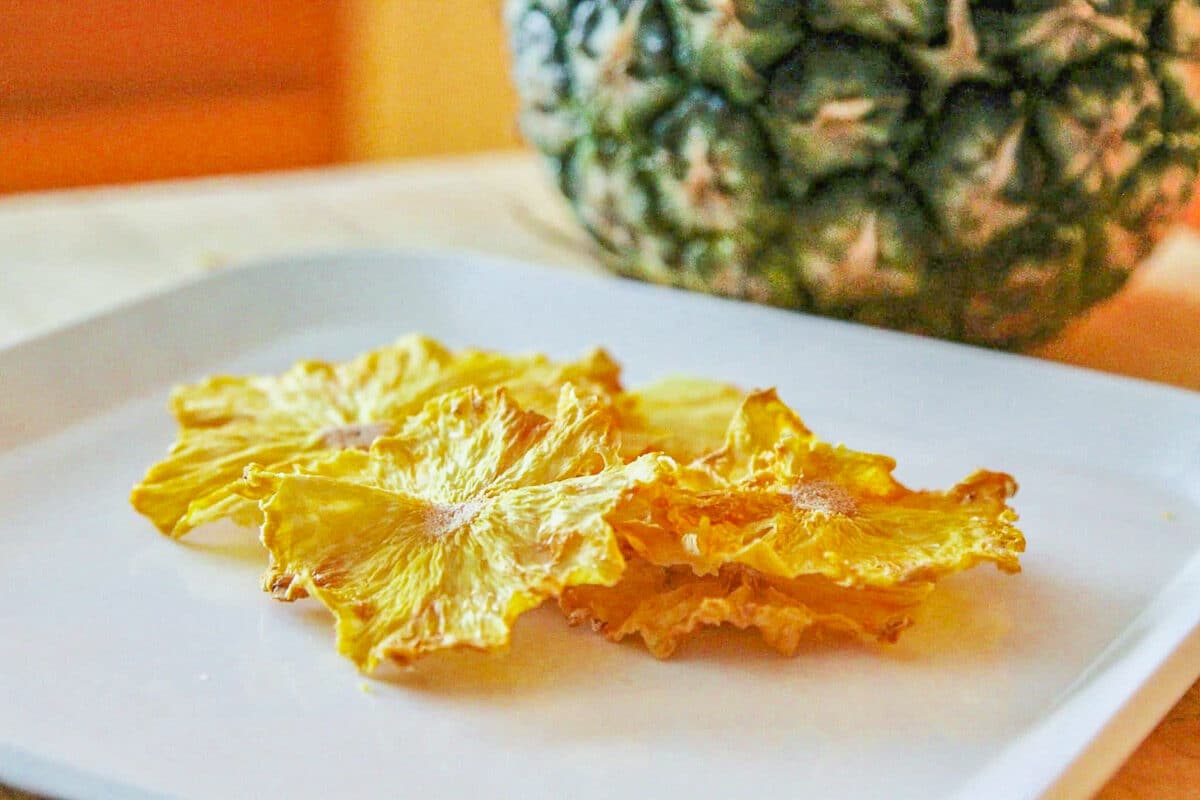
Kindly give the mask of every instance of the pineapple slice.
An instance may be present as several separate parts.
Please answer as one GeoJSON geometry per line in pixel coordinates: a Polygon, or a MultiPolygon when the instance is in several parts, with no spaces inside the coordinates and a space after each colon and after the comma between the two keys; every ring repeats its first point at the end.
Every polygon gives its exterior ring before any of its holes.
{"type": "Polygon", "coordinates": [[[912,622],[908,612],[920,603],[940,577],[990,561],[1006,572],[1018,572],[1025,541],[1006,502],[1016,491],[1015,481],[1005,474],[979,471],[947,492],[915,492],[895,480],[893,459],[822,443],[771,390],[749,395],[729,426],[724,446],[685,466],[676,465],[655,482],[633,489],[611,519],[631,562],[622,580],[612,588],[590,587],[568,590],[559,602],[573,622],[588,620],[613,641],[638,633],[655,656],[669,657],[682,641],[702,627],[726,623],[759,630],[768,644],[785,653],[794,653],[807,630],[892,641],[912,622]]]}
{"type": "Polygon", "coordinates": [[[496,649],[505,646],[517,616],[573,584],[615,584],[625,564],[608,518],[627,491],[657,479],[661,459],[652,455],[623,466],[617,451],[614,411],[598,398],[581,399],[570,386],[563,388],[554,421],[518,407],[503,389],[485,397],[472,387],[434,399],[394,435],[376,439],[369,451],[346,450],[300,474],[251,467],[237,491],[260,504],[265,516],[262,538],[272,558],[263,586],[283,601],[313,595],[335,614],[339,650],[367,672],[387,657],[403,663],[430,652],[450,648],[496,649]]]}
{"type": "Polygon", "coordinates": [[[279,377],[215,377],[174,391],[171,407],[182,429],[167,458],[152,467],[130,495],[133,506],[166,534],[179,538],[200,525],[228,517],[243,525],[257,524],[261,517],[256,507],[233,491],[248,464],[257,464],[273,472],[303,472],[346,449],[367,449],[377,437],[395,432],[430,399],[465,386],[506,387],[516,402],[535,411],[553,412],[560,387],[572,382],[586,391],[603,394],[619,392],[619,366],[600,350],[576,362],[558,364],[539,355],[511,356],[471,349],[454,354],[438,343],[422,336],[412,336],[339,365],[314,361],[300,362],[279,377]]]}
{"type": "Polygon", "coordinates": [[[1007,572],[1019,571],[1018,554],[1024,550],[1024,539],[1015,526],[1016,514],[1005,503],[1016,491],[1016,482],[1006,474],[980,471],[945,492],[914,492],[895,480],[893,459],[832,446],[817,439],[771,390],[750,395],[729,427],[725,447],[690,465],[672,471],[656,484],[638,489],[622,508],[619,526],[624,541],[638,555],[661,566],[686,565],[699,575],[716,574],[726,564],[746,565],[768,576],[785,578],[818,575],[841,585],[885,587],[929,581],[988,560],[1007,572]]]}
{"type": "Polygon", "coordinates": [[[566,588],[559,602],[572,625],[585,622],[614,642],[638,634],[654,657],[669,658],[685,640],[706,627],[729,624],[742,629],[756,628],[768,645],[784,655],[795,655],[806,635],[823,634],[894,642],[903,630],[912,624],[910,613],[930,592],[933,584],[923,583],[886,589],[868,588],[849,589],[819,578],[777,579],[738,565],[725,565],[716,575],[698,576],[686,567],[661,567],[635,556],[629,558],[624,577],[616,586],[581,586],[566,588]]]}

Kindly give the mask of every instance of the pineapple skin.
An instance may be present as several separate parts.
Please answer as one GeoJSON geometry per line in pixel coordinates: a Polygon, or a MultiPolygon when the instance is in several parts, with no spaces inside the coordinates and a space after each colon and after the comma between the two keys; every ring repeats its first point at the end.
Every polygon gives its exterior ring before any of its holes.
{"type": "Polygon", "coordinates": [[[1189,200],[1200,162],[1200,0],[508,0],[505,7],[525,137],[543,153],[566,197],[613,270],[626,276],[998,348],[1019,349],[1058,333],[1072,317],[1117,291],[1178,217],[1189,200]]]}

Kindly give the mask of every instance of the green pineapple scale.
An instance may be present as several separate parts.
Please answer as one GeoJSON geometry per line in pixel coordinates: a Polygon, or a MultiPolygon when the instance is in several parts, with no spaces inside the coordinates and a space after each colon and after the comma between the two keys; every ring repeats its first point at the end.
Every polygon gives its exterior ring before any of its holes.
{"type": "Polygon", "coordinates": [[[1115,292],[1167,231],[1189,200],[1200,160],[1200,2],[1193,0],[508,0],[506,7],[523,133],[546,156],[578,217],[614,269],[627,276],[1001,348],[1019,348],[1054,335],[1074,316],[1115,292]]]}

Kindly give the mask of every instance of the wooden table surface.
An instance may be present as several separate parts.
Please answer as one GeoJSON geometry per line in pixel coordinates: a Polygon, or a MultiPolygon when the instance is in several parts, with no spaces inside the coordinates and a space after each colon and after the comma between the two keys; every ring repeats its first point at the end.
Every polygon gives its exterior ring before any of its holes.
{"type": "MultiPolygon", "coordinates": [[[[234,178],[0,198],[0,347],[200,274],[262,258],[349,247],[421,246],[467,248],[580,270],[597,270],[595,260],[531,156],[516,153],[472,158],[234,178]]],[[[1182,227],[1165,242],[1118,297],[1085,317],[1036,356],[1200,391],[1200,235],[1182,227]]],[[[1200,681],[1177,704],[1097,795],[1104,800],[1200,798],[1200,681]]],[[[0,798],[16,796],[0,787],[0,798]]]]}

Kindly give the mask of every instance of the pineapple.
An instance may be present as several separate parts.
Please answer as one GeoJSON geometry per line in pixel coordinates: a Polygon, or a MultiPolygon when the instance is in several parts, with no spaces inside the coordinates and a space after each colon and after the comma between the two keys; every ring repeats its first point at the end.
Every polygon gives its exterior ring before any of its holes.
{"type": "Polygon", "coordinates": [[[1053,335],[1075,314],[1115,292],[1177,217],[1190,196],[1200,160],[1200,0],[508,0],[507,9],[524,134],[547,158],[572,206],[614,269],[629,276],[994,347],[1018,348],[1053,335]]]}

